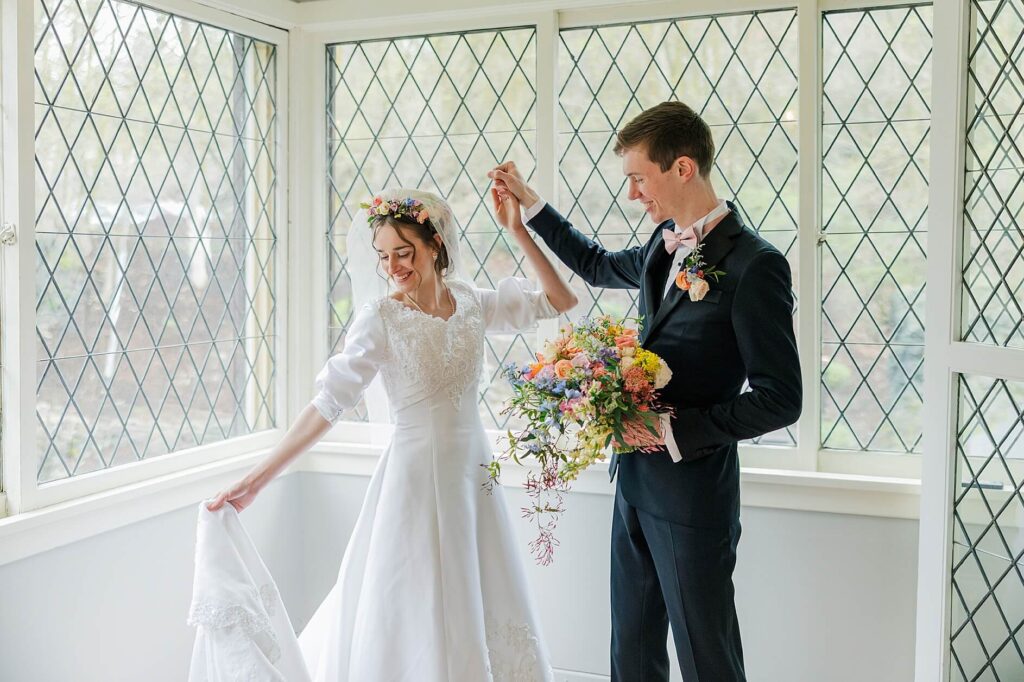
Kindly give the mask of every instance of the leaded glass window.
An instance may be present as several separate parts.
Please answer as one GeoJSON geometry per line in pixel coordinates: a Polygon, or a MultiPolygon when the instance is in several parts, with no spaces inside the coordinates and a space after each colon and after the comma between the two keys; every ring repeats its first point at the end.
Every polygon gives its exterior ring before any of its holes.
{"type": "MultiPolygon", "coordinates": [[[[327,49],[327,155],[329,292],[328,341],[332,353],[340,350],[353,312],[345,239],[358,204],[387,187],[411,187],[435,192],[449,201],[460,229],[464,263],[479,287],[492,287],[504,276],[525,276],[523,257],[490,215],[487,171],[506,159],[514,159],[528,178],[534,172],[535,116],[536,31],[531,27],[334,44],[327,49]]],[[[498,413],[510,389],[497,373],[504,362],[530,360],[532,339],[521,335],[487,336],[480,408],[486,427],[502,428],[507,420],[498,413]]],[[[361,403],[352,416],[366,420],[366,407],[361,403]]]]}
{"type": "Polygon", "coordinates": [[[274,426],[276,188],[276,46],[231,31],[120,0],[38,0],[35,45],[37,309],[39,481],[53,481],[199,445],[212,443],[274,426]]]}
{"type": "Polygon", "coordinates": [[[828,448],[911,453],[920,451],[922,428],[922,382],[924,347],[924,305],[928,192],[927,174],[931,76],[931,6],[825,13],[823,21],[822,163],[821,308],[821,444],[828,448]]]}

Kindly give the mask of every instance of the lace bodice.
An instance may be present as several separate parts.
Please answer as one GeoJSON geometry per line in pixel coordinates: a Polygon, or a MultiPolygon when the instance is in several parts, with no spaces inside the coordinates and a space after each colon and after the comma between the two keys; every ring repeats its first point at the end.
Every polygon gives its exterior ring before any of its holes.
{"type": "Polygon", "coordinates": [[[458,406],[471,387],[479,381],[483,359],[483,337],[485,333],[512,333],[534,328],[539,319],[558,316],[546,296],[525,279],[508,278],[500,281],[494,290],[476,288],[465,282],[454,281],[449,283],[456,306],[455,313],[447,320],[424,314],[390,298],[381,298],[362,307],[351,324],[342,352],[332,357],[317,377],[318,392],[312,403],[324,418],[334,423],[345,410],[357,404],[363,391],[377,373],[381,373],[393,408],[410,399],[434,395],[458,406]]]}
{"type": "Polygon", "coordinates": [[[377,303],[387,339],[387,359],[381,369],[388,395],[392,398],[410,390],[437,392],[457,406],[469,387],[478,383],[482,365],[483,349],[483,318],[480,302],[467,285],[454,282],[450,287],[456,307],[454,314],[446,320],[417,311],[390,297],[381,299],[377,303]]]}

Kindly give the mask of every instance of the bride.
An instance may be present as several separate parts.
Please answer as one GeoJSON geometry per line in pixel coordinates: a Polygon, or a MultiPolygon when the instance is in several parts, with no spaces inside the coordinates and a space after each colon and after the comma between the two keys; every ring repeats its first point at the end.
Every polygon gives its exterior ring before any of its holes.
{"type": "Polygon", "coordinates": [[[526,231],[514,196],[491,192],[497,219],[523,249],[543,288],[538,292],[526,279],[502,279],[495,290],[475,288],[458,263],[458,238],[449,205],[433,193],[393,189],[374,199],[351,227],[374,248],[381,273],[395,291],[361,305],[349,329],[343,350],[329,360],[316,379],[318,392],[274,450],[242,480],[219,494],[208,506],[212,512],[228,503],[241,512],[291,461],[321,438],[343,411],[354,406],[375,375],[381,373],[394,425],[393,437],[379,461],[341,565],[338,581],[298,639],[313,681],[544,682],[553,679],[501,489],[489,494],[482,488],[492,449],[479,417],[477,401],[485,332],[509,333],[534,327],[538,319],[554,317],[576,305],[576,297],[526,231]]]}

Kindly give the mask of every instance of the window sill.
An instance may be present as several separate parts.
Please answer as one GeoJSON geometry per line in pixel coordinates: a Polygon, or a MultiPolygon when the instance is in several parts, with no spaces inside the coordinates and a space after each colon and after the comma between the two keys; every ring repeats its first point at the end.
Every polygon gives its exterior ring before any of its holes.
{"type": "MultiPolygon", "coordinates": [[[[918,519],[921,483],[918,479],[747,467],[741,468],[741,497],[743,506],[907,519],[918,519]]],[[[340,475],[370,476],[382,449],[379,445],[333,441],[319,443],[309,454],[302,470],[340,475]]],[[[605,495],[614,495],[614,485],[610,483],[605,466],[599,464],[583,472],[573,486],[574,493],[605,495]]],[[[503,465],[503,485],[521,486],[526,468],[509,463],[503,465]]]]}
{"type": "Polygon", "coordinates": [[[259,450],[139,482],[130,484],[0,519],[0,566],[105,532],[195,504],[237,479],[263,457],[267,450],[259,450]]]}
{"type": "MultiPolygon", "coordinates": [[[[256,451],[9,517],[0,519],[0,566],[102,533],[198,503],[241,476],[265,455],[266,449],[256,451]]],[[[921,484],[914,479],[806,472],[744,467],[741,476],[742,496],[744,507],[768,508],[906,519],[917,519],[921,484]]],[[[284,473],[304,472],[369,477],[375,468],[383,446],[377,443],[321,442],[284,473]]],[[[609,481],[605,467],[598,465],[584,472],[573,486],[574,494],[613,495],[614,487],[609,481]]],[[[526,468],[514,465],[505,465],[502,483],[507,486],[521,486],[526,468]]]]}

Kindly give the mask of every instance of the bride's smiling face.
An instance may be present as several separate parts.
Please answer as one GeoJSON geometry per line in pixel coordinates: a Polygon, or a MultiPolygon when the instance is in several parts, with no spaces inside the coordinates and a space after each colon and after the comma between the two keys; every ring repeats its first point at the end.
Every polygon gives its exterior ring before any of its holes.
{"type": "Polygon", "coordinates": [[[434,265],[437,247],[419,238],[412,226],[407,228],[397,227],[390,220],[376,228],[373,244],[378,254],[381,271],[390,278],[401,293],[415,292],[421,285],[432,286],[437,275],[434,265]]]}

